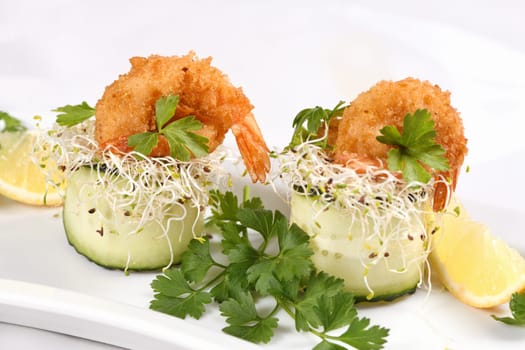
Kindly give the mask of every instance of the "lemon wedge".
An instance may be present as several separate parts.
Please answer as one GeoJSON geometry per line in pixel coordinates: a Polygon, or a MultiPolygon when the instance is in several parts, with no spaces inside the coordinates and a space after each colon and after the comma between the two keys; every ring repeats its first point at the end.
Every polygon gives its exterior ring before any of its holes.
{"type": "Polygon", "coordinates": [[[56,206],[62,204],[62,198],[61,191],[65,185],[64,178],[61,171],[56,166],[53,160],[48,156],[51,150],[41,146],[39,151],[34,152],[33,150],[38,139],[39,130],[30,130],[32,131],[10,132],[0,132],[0,194],[19,202],[35,205],[41,205],[56,206]]]}
{"type": "Polygon", "coordinates": [[[441,281],[451,294],[466,304],[480,308],[488,308],[508,302],[514,292],[525,290],[525,260],[516,250],[511,248],[502,240],[493,236],[489,228],[483,224],[470,219],[464,208],[457,200],[453,204],[442,219],[442,227],[434,234],[432,242],[433,246],[430,256],[431,270],[436,272],[441,281]]]}

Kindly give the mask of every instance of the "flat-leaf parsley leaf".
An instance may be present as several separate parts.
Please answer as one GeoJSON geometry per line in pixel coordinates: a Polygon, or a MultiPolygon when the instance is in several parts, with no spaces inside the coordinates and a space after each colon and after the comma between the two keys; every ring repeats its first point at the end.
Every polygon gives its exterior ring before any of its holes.
{"type": "Polygon", "coordinates": [[[510,325],[514,325],[525,326],[525,290],[521,293],[517,292],[513,294],[510,302],[509,303],[509,307],[512,313],[512,317],[499,317],[492,315],[493,318],[497,320],[510,325]]]}
{"type": "Polygon", "coordinates": [[[425,165],[435,170],[442,171],[449,169],[448,160],[445,156],[445,151],[441,145],[437,144],[434,140],[436,133],[431,115],[426,109],[418,110],[413,114],[407,114],[404,118],[402,135],[396,127],[391,125],[383,127],[380,131],[381,135],[376,137],[378,141],[385,144],[395,146],[388,152],[387,161],[390,170],[395,171],[402,171],[403,177],[406,181],[411,182],[415,181],[426,183],[430,180],[431,175],[423,165],[425,165]]]}
{"type": "Polygon", "coordinates": [[[53,112],[58,112],[56,121],[60,126],[64,126],[69,127],[79,124],[95,115],[95,109],[87,104],[84,100],[81,104],[75,105],[68,105],[54,109],[53,112]]]}
{"type": "Polygon", "coordinates": [[[6,112],[2,111],[0,111],[0,122],[3,121],[4,125],[0,130],[0,132],[17,132],[26,130],[26,128],[22,123],[21,121],[12,116],[6,112]]]}
{"type": "Polygon", "coordinates": [[[150,155],[153,149],[158,143],[159,135],[165,137],[169,145],[170,151],[170,155],[174,158],[183,161],[189,161],[192,154],[197,157],[202,157],[208,154],[208,139],[193,132],[202,129],[202,123],[193,116],[189,116],[170,122],[175,113],[179,100],[178,95],[167,95],[159,98],[156,102],[155,107],[157,131],[150,131],[131,135],[128,139],[128,146],[134,148],[134,150],[146,156],[150,155]]]}
{"type": "Polygon", "coordinates": [[[211,297],[209,293],[201,290],[193,289],[186,281],[181,271],[176,269],[166,270],[165,275],[158,276],[151,284],[152,288],[158,292],[155,296],[155,300],[151,301],[150,309],[157,310],[180,318],[184,318],[188,315],[197,319],[201,317],[205,310],[204,305],[211,302],[211,297]]]}
{"type": "Polygon", "coordinates": [[[278,320],[272,313],[268,316],[262,317],[258,314],[253,296],[249,292],[239,291],[235,298],[231,298],[221,303],[220,306],[221,315],[226,317],[226,321],[229,325],[222,330],[227,333],[246,340],[256,343],[268,343],[271,339],[273,335],[273,330],[278,326],[278,320]]]}
{"type": "Polygon", "coordinates": [[[318,106],[301,110],[296,116],[293,121],[294,132],[292,136],[292,139],[288,147],[294,147],[306,141],[318,139],[315,143],[322,148],[329,146],[327,137],[319,137],[318,133],[321,127],[329,125],[331,119],[342,115],[345,108],[344,101],[340,101],[333,109],[326,109],[318,106]]]}
{"type": "Polygon", "coordinates": [[[360,349],[381,349],[390,330],[377,326],[370,326],[368,318],[358,318],[353,295],[343,290],[343,280],[316,271],[310,259],[313,252],[308,243],[309,236],[295,224],[290,224],[282,212],[263,209],[260,199],[248,200],[246,193],[241,203],[233,193],[212,191],[210,195],[211,215],[207,223],[222,232],[220,264],[212,252],[212,244],[218,243],[210,240],[192,240],[182,258],[180,269],[173,268],[160,275],[153,282],[154,298],[150,308],[183,318],[188,315],[198,318],[203,314],[205,305],[213,298],[219,305],[219,309],[227,324],[222,330],[231,335],[257,343],[266,343],[270,341],[278,324],[278,312],[283,311],[295,320],[295,328],[299,331],[307,331],[319,337],[321,342],[314,349],[346,349],[345,345],[360,349]],[[268,302],[261,308],[262,300],[269,300],[273,306],[268,309],[268,302]]]}

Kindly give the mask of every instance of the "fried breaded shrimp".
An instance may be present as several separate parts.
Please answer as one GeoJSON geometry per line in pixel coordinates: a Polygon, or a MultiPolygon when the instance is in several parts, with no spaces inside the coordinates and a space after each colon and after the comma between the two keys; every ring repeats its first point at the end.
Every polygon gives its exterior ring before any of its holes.
{"type": "MultiPolygon", "coordinates": [[[[111,145],[127,152],[127,138],[134,134],[156,130],[155,113],[155,103],[159,97],[171,95],[179,95],[179,102],[173,120],[192,115],[204,125],[197,133],[207,138],[210,153],[223,142],[226,132],[231,128],[248,171],[253,181],[264,181],[270,168],[269,151],[251,111],[253,107],[241,88],[234,87],[222,72],[211,65],[211,58],[198,59],[192,51],[188,55],[165,57],[154,55],[147,58],[139,57],[131,58],[131,70],[107,87],[102,97],[96,105],[95,137],[101,148],[111,145]]],[[[152,154],[154,156],[169,156],[169,148],[165,139],[159,137],[159,144],[152,154]]]]}
{"type": "MultiPolygon", "coordinates": [[[[345,110],[338,127],[333,157],[336,162],[344,164],[348,160],[355,157],[376,158],[385,162],[387,157],[387,153],[391,147],[376,140],[380,129],[387,125],[394,125],[401,131],[405,114],[413,113],[418,109],[426,109],[431,113],[435,126],[436,134],[435,141],[445,149],[450,168],[448,171],[437,173],[446,179],[450,179],[452,189],[455,189],[460,169],[467,151],[463,125],[458,112],[450,105],[450,93],[441,90],[439,86],[412,78],[408,78],[397,82],[387,81],[381,81],[367,91],[360,94],[345,110]]],[[[435,189],[434,209],[438,210],[444,207],[447,196],[447,186],[439,181],[435,189]]]]}

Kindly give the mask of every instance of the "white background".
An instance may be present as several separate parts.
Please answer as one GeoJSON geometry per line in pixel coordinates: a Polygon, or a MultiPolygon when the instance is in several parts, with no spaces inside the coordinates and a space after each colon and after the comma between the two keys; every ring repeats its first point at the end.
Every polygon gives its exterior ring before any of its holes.
{"type": "MultiPolygon", "coordinates": [[[[48,124],[53,120],[52,108],[86,101],[94,106],[105,86],[129,69],[128,58],[153,54],[180,55],[194,49],[200,57],[213,56],[215,65],[227,73],[234,84],[242,87],[255,106],[255,114],[269,145],[278,149],[288,142],[293,117],[300,109],[317,105],[331,106],[340,100],[349,100],[381,79],[399,79],[409,76],[427,79],[452,92],[453,105],[462,113],[470,150],[466,162],[472,169],[471,173],[462,175],[458,190],[465,199],[521,210],[525,191],[522,184],[525,152],[524,122],[525,106],[525,3],[516,0],[466,1],[336,1],[90,1],[79,2],[62,0],[35,1],[1,0],[0,5],[0,109],[32,123],[33,115],[42,115],[48,124]]],[[[79,349],[98,349],[107,346],[60,335],[0,323],[0,348],[79,349]]]]}

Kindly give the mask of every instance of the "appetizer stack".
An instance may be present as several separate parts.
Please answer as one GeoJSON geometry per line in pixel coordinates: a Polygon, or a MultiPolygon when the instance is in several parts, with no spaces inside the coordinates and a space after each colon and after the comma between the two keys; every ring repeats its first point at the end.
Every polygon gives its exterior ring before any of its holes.
{"type": "Polygon", "coordinates": [[[282,309],[294,319],[297,331],[308,331],[321,339],[316,349],[340,348],[340,343],[361,349],[382,348],[389,329],[369,325],[369,319],[357,317],[354,301],[390,301],[416,291],[435,272],[452,295],[471,306],[487,308],[512,300],[513,313],[519,307],[525,286],[525,259],[502,241],[494,238],[485,226],[470,219],[454,194],[467,149],[462,119],[450,102],[450,94],[429,82],[411,78],[398,81],[381,81],[347,105],[341,102],[332,109],[318,107],[302,110],[291,123],[294,129],[289,146],[271,155],[252,112],[253,107],[246,96],[218,69],[211,65],[211,58],[199,59],[192,51],[186,56],[131,58],[131,70],[108,86],[94,108],[84,102],[57,108],[57,127],[43,132],[27,132],[15,118],[0,112],[4,127],[0,133],[0,168],[0,194],[30,204],[63,205],[63,222],[68,242],[81,254],[103,267],[127,270],[165,270],[152,284],[155,294],[150,308],[180,317],[200,317],[214,299],[229,324],[223,331],[254,342],[269,342],[278,323],[276,315],[282,309]],[[290,216],[266,209],[259,198],[249,198],[247,188],[241,200],[230,190],[233,179],[222,164],[233,155],[221,145],[231,128],[251,180],[284,188],[290,207],[290,216]],[[219,231],[222,258],[216,258],[207,233],[219,231]],[[272,298],[274,309],[260,314],[256,307],[259,299],[272,298]],[[275,160],[274,172],[270,174],[270,154],[275,160]]]}
{"type": "Polygon", "coordinates": [[[312,259],[319,269],[344,279],[346,288],[359,299],[372,301],[393,299],[416,290],[432,272],[436,272],[448,290],[465,303],[478,307],[491,307],[508,301],[514,293],[525,289],[525,261],[519,253],[491,235],[487,227],[471,220],[453,194],[467,149],[462,120],[450,103],[450,93],[441,90],[437,85],[411,78],[395,82],[382,81],[360,95],[345,108],[340,102],[333,110],[318,107],[301,111],[294,120],[295,131],[289,146],[278,156],[281,175],[291,192],[291,220],[308,232],[314,252],[312,259]]]}
{"type": "Polygon", "coordinates": [[[450,106],[449,94],[429,83],[409,78],[398,82],[383,81],[360,95],[345,108],[339,105],[333,110],[318,109],[303,110],[294,120],[295,132],[287,151],[282,154],[281,170],[292,192],[291,207],[291,219],[311,235],[315,254],[313,259],[319,268],[344,279],[347,287],[359,298],[370,300],[390,300],[404,294],[413,292],[423,279],[428,255],[431,249],[431,237],[440,227],[432,219],[444,208],[455,186],[467,148],[461,120],[456,110],[450,106]]]}
{"type": "Polygon", "coordinates": [[[69,243],[81,254],[104,267],[128,270],[154,270],[178,263],[190,240],[203,235],[203,220],[210,189],[224,187],[230,176],[222,170],[221,163],[228,155],[217,147],[221,145],[227,131],[232,128],[249,173],[254,181],[264,181],[270,165],[267,147],[251,111],[253,107],[240,88],[234,87],[223,73],[211,65],[211,59],[198,59],[193,52],[185,56],[162,57],[153,55],[147,58],[135,57],[131,59],[131,69],[106,88],[103,96],[94,109],[86,103],[58,108],[57,127],[45,141],[52,147],[67,180],[63,214],[64,226],[69,243]]]}

